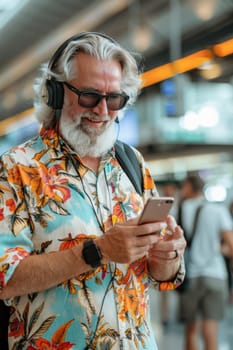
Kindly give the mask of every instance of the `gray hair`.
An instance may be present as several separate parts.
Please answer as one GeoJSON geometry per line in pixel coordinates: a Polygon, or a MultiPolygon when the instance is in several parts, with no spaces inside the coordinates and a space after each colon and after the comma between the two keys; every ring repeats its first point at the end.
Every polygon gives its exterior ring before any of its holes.
{"type": "Polygon", "coordinates": [[[93,56],[99,60],[117,60],[120,64],[122,68],[122,76],[121,89],[130,97],[126,107],[133,105],[140,91],[141,85],[140,73],[138,67],[136,55],[135,53],[130,53],[116,42],[110,40],[97,34],[89,33],[88,34],[78,39],[71,40],[62,52],[55,64],[51,62],[42,66],[42,76],[36,79],[34,84],[35,98],[34,102],[35,114],[39,122],[46,128],[50,127],[53,123],[55,116],[54,110],[47,105],[46,97],[47,95],[46,80],[52,78],[58,81],[66,81],[71,79],[75,72],[78,80],[78,72],[74,71],[73,58],[80,52],[93,56]]]}

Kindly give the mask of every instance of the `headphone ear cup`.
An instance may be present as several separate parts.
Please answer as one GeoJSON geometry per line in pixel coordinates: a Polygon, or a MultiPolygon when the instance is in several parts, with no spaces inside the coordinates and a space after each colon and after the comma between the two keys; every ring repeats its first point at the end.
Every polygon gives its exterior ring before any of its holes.
{"type": "Polygon", "coordinates": [[[64,100],[64,87],[62,83],[57,81],[53,79],[48,79],[46,80],[47,94],[47,105],[54,109],[55,110],[61,110],[63,106],[64,100]]]}

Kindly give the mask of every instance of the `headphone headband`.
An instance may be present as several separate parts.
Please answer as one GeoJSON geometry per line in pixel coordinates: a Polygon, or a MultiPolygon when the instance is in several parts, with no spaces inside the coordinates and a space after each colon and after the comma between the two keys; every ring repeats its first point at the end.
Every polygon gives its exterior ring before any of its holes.
{"type": "MultiPolygon", "coordinates": [[[[60,112],[63,106],[64,98],[64,88],[62,82],[56,81],[56,79],[47,77],[46,81],[47,95],[47,105],[54,109],[56,114],[59,115],[60,112]]],[[[119,46],[119,44],[113,39],[109,36],[105,34],[96,32],[82,32],[78,34],[73,36],[72,36],[63,42],[54,53],[49,62],[48,67],[51,70],[53,70],[57,62],[61,56],[65,49],[71,41],[74,41],[79,40],[86,37],[90,35],[94,35],[105,38],[115,45],[119,46]]]]}
{"type": "Polygon", "coordinates": [[[103,33],[95,32],[81,32],[81,33],[74,35],[69,38],[62,43],[57,49],[54,53],[49,62],[48,67],[52,70],[55,66],[57,62],[66,48],[70,42],[82,39],[90,35],[94,35],[99,36],[108,40],[114,44],[117,45],[119,45],[114,39],[107,35],[103,33]]]}

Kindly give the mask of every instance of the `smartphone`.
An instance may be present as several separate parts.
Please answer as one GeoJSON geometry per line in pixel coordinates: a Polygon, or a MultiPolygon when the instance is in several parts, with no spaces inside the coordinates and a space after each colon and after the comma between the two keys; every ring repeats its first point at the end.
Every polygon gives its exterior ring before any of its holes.
{"type": "Polygon", "coordinates": [[[144,207],[143,211],[140,216],[138,224],[140,224],[158,221],[164,221],[169,213],[170,210],[174,202],[174,198],[172,197],[157,197],[153,198],[149,198],[144,207]]]}

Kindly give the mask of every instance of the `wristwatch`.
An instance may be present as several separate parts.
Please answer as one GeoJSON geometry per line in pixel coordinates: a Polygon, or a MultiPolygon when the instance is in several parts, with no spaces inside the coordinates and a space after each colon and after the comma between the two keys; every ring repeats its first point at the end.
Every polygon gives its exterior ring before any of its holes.
{"type": "Polygon", "coordinates": [[[89,240],[85,242],[84,243],[82,252],[82,256],[86,264],[90,265],[91,267],[96,268],[100,266],[101,264],[102,255],[100,250],[93,240],[89,240]]]}

